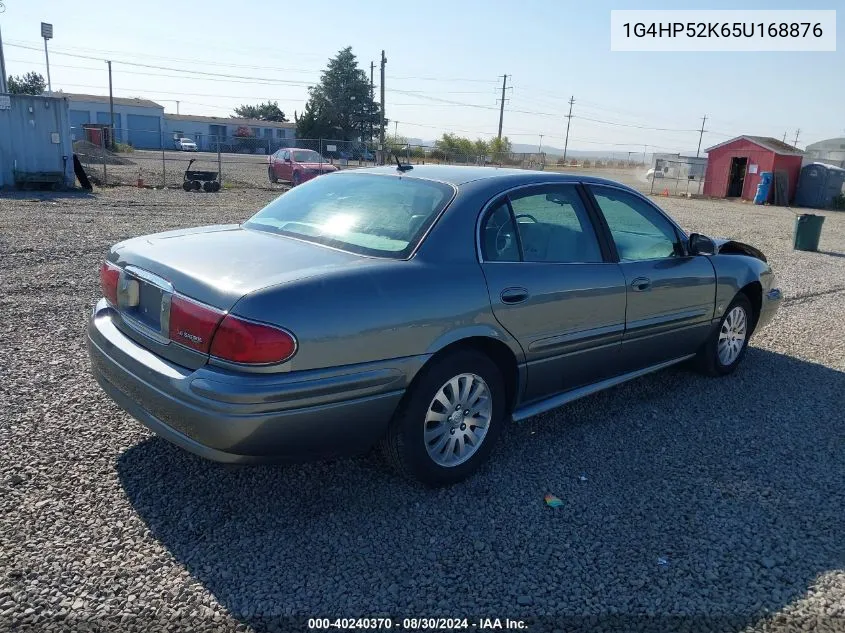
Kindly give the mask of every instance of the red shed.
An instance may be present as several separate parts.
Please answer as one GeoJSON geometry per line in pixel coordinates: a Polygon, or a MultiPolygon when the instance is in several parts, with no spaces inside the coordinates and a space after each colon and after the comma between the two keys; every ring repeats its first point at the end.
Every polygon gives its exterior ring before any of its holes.
{"type": "Polygon", "coordinates": [[[708,159],[703,194],[709,196],[722,198],[738,197],[753,201],[762,172],[785,171],[788,176],[788,201],[793,200],[802,164],[803,153],[798,149],[775,138],[743,135],[707,149],[708,159]]]}

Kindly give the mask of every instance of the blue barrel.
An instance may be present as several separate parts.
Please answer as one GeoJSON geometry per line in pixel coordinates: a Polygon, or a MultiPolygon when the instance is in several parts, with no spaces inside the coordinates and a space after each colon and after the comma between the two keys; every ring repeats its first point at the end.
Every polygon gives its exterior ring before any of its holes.
{"type": "Polygon", "coordinates": [[[753,202],[757,205],[761,205],[768,201],[769,193],[773,177],[773,172],[761,172],[761,180],[758,185],[755,197],[753,202]]]}

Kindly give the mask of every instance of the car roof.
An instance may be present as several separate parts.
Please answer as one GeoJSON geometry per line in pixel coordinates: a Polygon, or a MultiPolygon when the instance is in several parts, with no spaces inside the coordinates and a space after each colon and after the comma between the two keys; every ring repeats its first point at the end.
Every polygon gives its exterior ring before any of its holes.
{"type": "Polygon", "coordinates": [[[522,179],[526,184],[536,182],[540,179],[545,182],[589,182],[599,184],[609,184],[629,188],[620,183],[606,179],[573,173],[563,173],[538,170],[480,166],[420,165],[413,165],[413,169],[401,172],[394,166],[388,166],[343,170],[346,173],[368,173],[400,176],[433,180],[457,186],[481,180],[498,179],[506,179],[512,184],[518,184],[522,179]]]}

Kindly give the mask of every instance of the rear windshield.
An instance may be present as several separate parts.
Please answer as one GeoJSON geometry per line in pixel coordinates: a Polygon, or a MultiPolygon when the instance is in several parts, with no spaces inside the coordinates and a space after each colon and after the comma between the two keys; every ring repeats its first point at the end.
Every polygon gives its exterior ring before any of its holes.
{"type": "Polygon", "coordinates": [[[244,223],[246,228],[273,232],[331,246],[359,254],[395,258],[407,258],[454,195],[454,190],[450,185],[407,177],[367,174],[343,174],[339,173],[320,176],[286,192],[244,223]]]}
{"type": "Polygon", "coordinates": [[[324,158],[318,153],[314,151],[310,150],[292,151],[293,156],[293,160],[297,162],[329,162],[324,158]]]}

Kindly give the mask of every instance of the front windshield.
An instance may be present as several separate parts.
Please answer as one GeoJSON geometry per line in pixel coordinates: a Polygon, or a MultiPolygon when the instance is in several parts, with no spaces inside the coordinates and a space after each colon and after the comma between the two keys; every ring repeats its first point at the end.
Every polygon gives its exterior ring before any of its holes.
{"type": "Polygon", "coordinates": [[[365,174],[345,174],[337,173],[316,178],[286,192],[243,224],[247,228],[272,232],[327,245],[361,254],[395,258],[407,258],[454,194],[454,189],[446,184],[406,177],[365,174]]]}
{"type": "Polygon", "coordinates": [[[327,160],[315,151],[309,150],[296,150],[292,152],[294,161],[308,163],[327,162],[327,160]]]}

